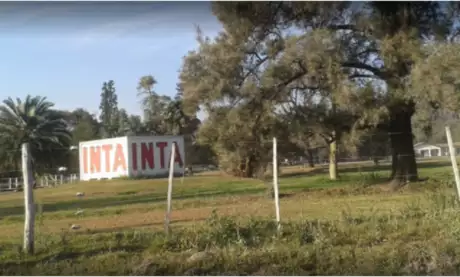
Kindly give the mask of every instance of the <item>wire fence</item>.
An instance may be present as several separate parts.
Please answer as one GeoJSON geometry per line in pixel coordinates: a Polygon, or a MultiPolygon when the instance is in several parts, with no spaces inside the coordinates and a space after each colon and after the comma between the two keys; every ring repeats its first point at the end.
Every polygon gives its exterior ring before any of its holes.
{"type": "MultiPolygon", "coordinates": [[[[346,172],[374,171],[383,171],[383,167],[391,165],[392,161],[392,156],[371,156],[349,157],[339,157],[337,163],[339,172],[344,170],[346,172]]],[[[302,153],[298,153],[298,158],[294,159],[283,158],[279,159],[280,173],[283,174],[287,169],[291,170],[323,167],[327,168],[330,162],[329,159],[324,159],[314,158],[313,162],[308,160],[302,153]]],[[[55,187],[67,184],[73,184],[79,182],[79,174],[75,173],[71,174],[48,174],[36,177],[34,188],[48,188],[55,187]]],[[[193,164],[186,167],[184,171],[183,177],[196,176],[215,173],[220,174],[221,168],[213,164],[193,164]]],[[[23,186],[23,177],[5,177],[0,179],[0,192],[5,191],[15,191],[20,190],[23,186]]],[[[415,154],[417,164],[436,162],[440,162],[449,163],[451,158],[447,155],[429,156],[422,156],[415,154]]],[[[22,173],[15,171],[8,171],[6,172],[0,172],[0,174],[6,175],[16,173],[22,173]]],[[[267,173],[270,173],[272,166],[272,161],[267,163],[267,173]]],[[[414,156],[407,153],[407,155],[398,155],[398,157],[414,156]]],[[[70,172],[78,172],[78,169],[71,169],[70,172]]]]}
{"type": "MultiPolygon", "coordinates": [[[[40,176],[36,178],[34,188],[41,188],[56,187],[62,185],[76,183],[80,180],[77,174],[57,174],[53,175],[40,176]]],[[[5,178],[0,178],[0,192],[9,191],[19,191],[23,189],[24,183],[22,177],[9,177],[5,178]]]]}

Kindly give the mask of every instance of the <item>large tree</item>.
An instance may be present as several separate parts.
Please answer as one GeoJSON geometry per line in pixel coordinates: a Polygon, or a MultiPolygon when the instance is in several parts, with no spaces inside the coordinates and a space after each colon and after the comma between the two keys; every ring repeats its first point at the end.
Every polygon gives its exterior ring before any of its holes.
{"type": "Polygon", "coordinates": [[[100,135],[101,128],[100,124],[94,115],[90,113],[86,110],[82,108],[78,108],[73,111],[70,114],[68,121],[72,131],[72,144],[77,146],[79,142],[84,141],[92,140],[101,138],[101,133],[100,135]]]}
{"type": "Polygon", "coordinates": [[[453,138],[455,140],[459,139],[458,111],[460,107],[460,44],[450,42],[427,46],[425,49],[425,58],[414,64],[411,74],[409,87],[412,94],[418,96],[415,100],[420,107],[415,117],[417,125],[415,129],[418,133],[419,141],[423,138],[436,143],[445,143],[446,141],[444,125],[451,125],[453,138]]]}
{"type": "MultiPolygon", "coordinates": [[[[240,40],[258,46],[269,46],[263,58],[274,64],[279,62],[279,55],[286,52],[287,46],[286,41],[295,37],[299,39],[311,37],[312,32],[319,31],[329,32],[330,36],[321,37],[321,44],[339,40],[341,47],[346,48],[346,53],[338,58],[334,57],[334,63],[339,64],[344,74],[358,86],[364,81],[373,80],[375,86],[384,87],[373,96],[378,99],[372,107],[372,117],[360,119],[362,125],[376,125],[390,135],[392,154],[392,181],[397,185],[418,178],[412,139],[411,119],[420,100],[426,101],[426,97],[419,97],[420,93],[408,88],[412,66],[425,56],[421,49],[426,42],[445,39],[452,28],[453,22],[448,16],[448,9],[435,2],[369,2],[363,3],[341,2],[250,2],[241,3],[216,2],[213,6],[214,12],[224,27],[226,34],[234,40],[240,40]],[[375,111],[379,112],[377,117],[375,111]]],[[[305,59],[293,59],[289,66],[284,66],[285,71],[278,71],[278,84],[290,85],[297,82],[311,72],[305,59]]],[[[263,97],[267,100],[280,99],[281,94],[287,94],[285,90],[278,89],[272,93],[265,93],[263,97]]],[[[343,98],[359,98],[360,89],[342,94],[343,98]]],[[[309,53],[310,49],[300,47],[296,44],[297,49],[303,53],[309,53]]]]}
{"type": "MultiPolygon", "coordinates": [[[[264,160],[264,158],[253,156],[264,151],[254,149],[255,145],[263,145],[260,139],[271,141],[269,136],[276,133],[274,121],[270,119],[284,107],[282,115],[286,121],[300,121],[307,130],[294,130],[304,134],[319,134],[330,148],[330,165],[331,179],[337,179],[337,146],[343,132],[350,128],[352,124],[343,119],[350,118],[344,105],[339,106],[340,94],[349,88],[348,80],[336,60],[341,59],[345,52],[327,30],[315,32],[313,36],[295,36],[283,37],[282,32],[263,39],[256,33],[240,33],[239,24],[245,24],[234,18],[239,23],[228,27],[213,40],[204,37],[199,33],[199,50],[190,52],[185,59],[180,78],[186,104],[193,109],[201,105],[209,115],[224,107],[239,113],[232,117],[227,116],[215,123],[232,120],[229,124],[238,126],[243,123],[247,128],[239,128],[240,131],[251,135],[239,138],[253,142],[246,145],[249,160],[264,160]],[[248,115],[252,118],[248,122],[248,115]]],[[[252,176],[255,170],[245,170],[247,177],[252,176]]],[[[304,144],[308,148],[304,149],[309,152],[309,146],[304,144]]],[[[259,163],[248,162],[247,165],[259,163]]],[[[223,137],[215,139],[229,139],[223,137]]]]}
{"type": "MultiPolygon", "coordinates": [[[[350,84],[339,63],[346,54],[339,42],[328,30],[314,30],[307,36],[292,36],[284,40],[285,46],[283,52],[278,55],[276,62],[268,65],[265,76],[275,83],[283,83],[287,77],[278,73],[282,71],[290,72],[288,76],[296,75],[296,71],[303,72],[303,76],[291,81],[282,92],[287,96],[284,106],[284,114],[289,118],[298,122],[303,126],[304,130],[297,129],[301,134],[307,132],[322,138],[329,149],[329,167],[330,179],[334,180],[338,178],[337,164],[338,160],[338,146],[345,132],[349,131],[355,118],[349,110],[347,105],[342,105],[340,101],[343,94],[347,94],[350,89],[350,84]],[[293,63],[297,69],[291,70],[293,63]]],[[[269,82],[263,85],[270,85],[269,82]]]]}
{"type": "MultiPolygon", "coordinates": [[[[211,146],[219,159],[219,165],[225,170],[233,174],[248,177],[259,176],[268,163],[267,153],[270,148],[274,130],[275,119],[272,102],[264,100],[261,96],[269,91],[264,91],[260,84],[261,73],[257,71],[258,64],[264,62],[255,56],[248,57],[243,42],[234,39],[223,32],[212,41],[198,32],[199,50],[190,52],[184,59],[184,63],[180,75],[180,86],[183,91],[184,111],[193,115],[199,107],[208,114],[208,118],[199,133],[199,140],[211,146]]],[[[270,90],[277,89],[271,86],[270,90]]]]}

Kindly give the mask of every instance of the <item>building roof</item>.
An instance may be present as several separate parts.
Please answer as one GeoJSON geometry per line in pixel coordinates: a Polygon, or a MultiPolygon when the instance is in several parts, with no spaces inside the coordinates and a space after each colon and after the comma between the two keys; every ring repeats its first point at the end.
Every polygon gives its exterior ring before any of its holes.
{"type": "MultiPolygon", "coordinates": [[[[414,148],[423,148],[429,146],[440,147],[440,148],[444,147],[448,147],[448,144],[446,143],[427,143],[422,142],[414,144],[414,148]]],[[[454,142],[454,147],[460,147],[460,142],[454,142]]]]}
{"type": "MultiPolygon", "coordinates": [[[[441,147],[448,147],[448,144],[446,143],[442,143],[444,144],[435,144],[436,146],[441,147]]],[[[460,147],[460,142],[455,142],[452,144],[456,147],[460,147]]]]}

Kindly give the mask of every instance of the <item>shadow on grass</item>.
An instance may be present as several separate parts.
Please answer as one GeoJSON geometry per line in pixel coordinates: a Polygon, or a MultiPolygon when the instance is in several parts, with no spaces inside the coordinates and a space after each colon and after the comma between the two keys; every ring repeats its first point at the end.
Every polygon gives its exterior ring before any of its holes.
{"type": "MultiPolygon", "coordinates": [[[[43,213],[62,211],[75,211],[78,209],[101,209],[111,207],[122,206],[136,204],[152,204],[166,201],[166,196],[162,194],[155,193],[136,195],[134,194],[122,195],[106,198],[79,199],[54,203],[43,204],[42,209],[43,213]]],[[[280,192],[280,198],[290,197],[294,195],[293,191],[305,191],[305,189],[313,190],[318,189],[333,188],[363,181],[360,176],[350,176],[344,175],[341,179],[334,181],[327,178],[319,178],[311,181],[301,180],[298,182],[290,182],[286,183],[286,180],[281,179],[281,189],[288,192],[280,192]]],[[[195,199],[207,197],[223,196],[261,194],[266,192],[267,187],[246,187],[242,188],[230,188],[219,190],[211,190],[199,192],[172,195],[174,200],[180,200],[195,199]]],[[[12,217],[24,215],[24,206],[13,206],[11,207],[0,207],[0,220],[12,217]]],[[[371,185],[388,181],[385,177],[378,176],[371,179],[365,180],[366,185],[371,185]]]]}
{"type": "MultiPolygon", "coordinates": [[[[42,208],[43,212],[48,212],[65,211],[81,209],[94,209],[111,207],[124,205],[139,204],[144,204],[161,202],[166,200],[166,196],[153,193],[149,194],[139,195],[126,195],[107,198],[81,199],[70,201],[66,201],[54,203],[44,204],[42,208]]],[[[178,200],[192,199],[206,197],[230,195],[241,195],[259,193],[267,190],[263,187],[257,187],[253,188],[249,188],[231,189],[215,191],[207,191],[190,194],[173,195],[173,199],[178,200]]],[[[24,215],[24,206],[14,206],[12,207],[4,207],[0,208],[0,218],[11,216],[24,215]]]]}
{"type": "MultiPolygon", "coordinates": [[[[114,197],[106,198],[78,199],[71,201],[67,201],[43,204],[42,209],[43,213],[62,211],[75,211],[78,209],[97,209],[136,204],[151,204],[166,201],[166,196],[162,194],[154,193],[149,194],[135,195],[131,194],[125,195],[118,195],[114,197]]],[[[267,187],[246,187],[244,188],[231,188],[219,190],[204,191],[195,193],[179,194],[173,195],[174,200],[196,199],[206,197],[223,196],[242,195],[261,194],[266,192],[267,187]]],[[[339,185],[343,185],[345,182],[325,180],[318,180],[313,184],[307,184],[304,182],[297,184],[290,184],[282,185],[282,190],[299,190],[304,189],[306,185],[311,186],[314,188],[321,187],[325,187],[339,185]]],[[[11,207],[0,207],[0,220],[16,216],[22,216],[24,213],[24,206],[13,206],[11,207]]],[[[280,193],[280,198],[293,196],[293,193],[280,193]]]]}
{"type": "MultiPolygon", "coordinates": [[[[361,165],[363,164],[339,164],[339,173],[364,173],[384,171],[391,172],[391,164],[376,165],[370,164],[361,165]]],[[[325,174],[329,172],[327,166],[319,166],[307,172],[303,172],[281,173],[281,177],[286,178],[299,177],[303,177],[316,176],[320,174],[325,174]]],[[[449,166],[451,165],[450,161],[428,161],[416,164],[418,169],[430,169],[449,166]]]]}
{"type": "MultiPolygon", "coordinates": [[[[78,251],[72,250],[55,253],[39,258],[41,259],[24,260],[18,263],[18,261],[1,261],[0,264],[3,274],[8,273],[13,273],[15,276],[19,273],[28,273],[27,269],[35,266],[38,264],[51,263],[66,260],[74,260],[80,257],[89,257],[99,255],[107,252],[107,249],[104,247],[100,247],[100,248],[88,251],[78,251]]],[[[149,245],[119,245],[121,246],[112,247],[111,250],[113,252],[118,252],[122,251],[131,252],[141,252],[148,248],[149,245]]],[[[36,253],[37,257],[39,257],[41,253],[36,253]]]]}
{"type": "MultiPolygon", "coordinates": [[[[93,229],[95,230],[88,229],[84,231],[77,232],[74,234],[85,236],[85,235],[104,234],[110,232],[117,232],[134,230],[134,229],[146,227],[163,226],[164,228],[164,222],[151,222],[149,223],[135,224],[135,225],[107,228],[93,229]]],[[[169,227],[174,230],[176,226],[172,225],[175,224],[186,223],[194,221],[193,219],[183,219],[179,220],[171,220],[170,224],[173,226],[169,227]]],[[[197,219],[199,220],[203,220],[209,217],[206,216],[201,219],[197,219]]]]}
{"type": "MultiPolygon", "coordinates": [[[[367,186],[378,184],[388,181],[388,178],[384,176],[373,176],[355,175],[357,176],[344,175],[347,173],[358,173],[355,164],[348,168],[344,166],[339,171],[343,174],[340,180],[333,181],[319,174],[327,170],[326,168],[318,168],[309,172],[286,174],[281,177],[281,189],[293,191],[309,189],[308,190],[337,187],[349,184],[358,184],[362,183],[367,186]],[[294,177],[306,177],[315,175],[319,178],[312,180],[301,180],[295,181],[286,179],[294,177]]],[[[141,195],[129,194],[106,198],[80,199],[75,200],[44,204],[43,207],[43,212],[74,211],[78,208],[83,209],[99,209],[126,205],[139,204],[151,204],[166,201],[166,195],[155,193],[141,195]]],[[[246,195],[266,192],[266,187],[254,187],[234,188],[230,187],[218,190],[197,191],[194,193],[186,193],[173,195],[173,199],[178,200],[194,199],[206,197],[240,195],[246,195]]],[[[11,216],[22,216],[24,213],[24,206],[0,207],[0,219],[11,216]]],[[[383,171],[390,170],[391,165],[382,165],[380,166],[366,165],[360,168],[360,173],[383,171]]],[[[450,162],[440,161],[434,162],[426,162],[418,164],[418,168],[435,168],[449,165],[450,162]]]]}

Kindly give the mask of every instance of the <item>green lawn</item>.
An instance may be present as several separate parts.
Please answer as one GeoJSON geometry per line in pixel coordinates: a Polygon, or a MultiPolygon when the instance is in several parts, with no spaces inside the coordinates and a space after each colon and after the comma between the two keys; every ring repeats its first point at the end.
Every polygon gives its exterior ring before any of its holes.
{"type": "Polygon", "coordinates": [[[167,180],[123,180],[79,183],[55,188],[35,190],[39,213],[37,217],[37,255],[28,258],[20,251],[23,223],[23,193],[4,193],[0,195],[0,221],[2,233],[0,240],[0,266],[3,274],[69,275],[108,274],[126,275],[223,274],[255,274],[259,275],[300,274],[394,274],[457,273],[455,256],[451,245],[460,226],[456,210],[458,206],[453,188],[450,163],[446,160],[419,163],[420,176],[430,178],[423,182],[411,184],[397,192],[388,191],[386,184],[390,165],[352,164],[340,166],[340,181],[328,181],[326,168],[304,169],[298,167],[282,168],[280,180],[282,235],[276,235],[273,201],[265,196],[267,185],[260,181],[236,178],[220,175],[196,176],[176,179],[174,183],[172,223],[173,232],[171,237],[166,238],[162,230],[163,226],[167,180]],[[69,229],[72,224],[79,224],[82,228],[76,232],[69,229]],[[86,195],[80,200],[75,196],[78,191],[86,195]],[[76,209],[84,209],[83,215],[75,215],[76,209]]]}

